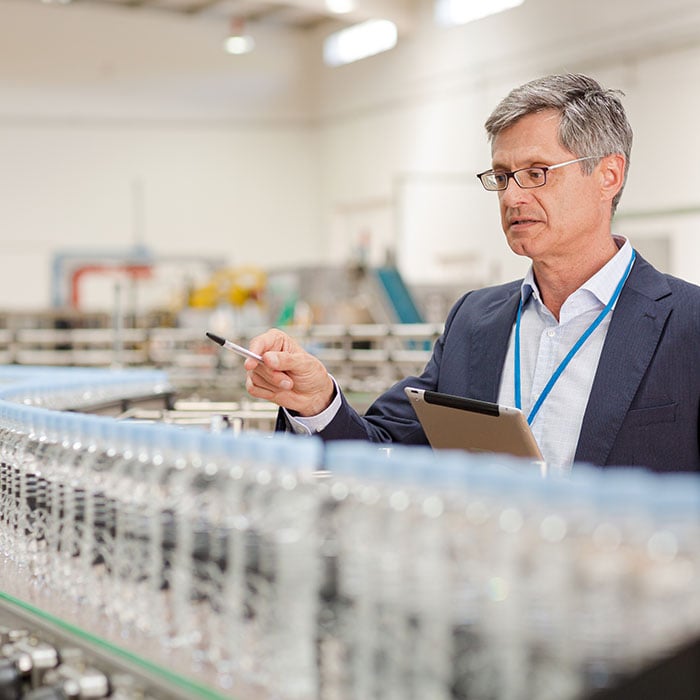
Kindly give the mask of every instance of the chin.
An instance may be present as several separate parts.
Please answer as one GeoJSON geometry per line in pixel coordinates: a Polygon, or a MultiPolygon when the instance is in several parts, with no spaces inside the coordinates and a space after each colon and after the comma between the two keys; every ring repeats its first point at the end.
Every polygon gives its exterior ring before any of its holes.
{"type": "Polygon", "coordinates": [[[531,241],[517,238],[508,237],[507,242],[512,252],[518,256],[531,257],[534,247],[531,241]]]}

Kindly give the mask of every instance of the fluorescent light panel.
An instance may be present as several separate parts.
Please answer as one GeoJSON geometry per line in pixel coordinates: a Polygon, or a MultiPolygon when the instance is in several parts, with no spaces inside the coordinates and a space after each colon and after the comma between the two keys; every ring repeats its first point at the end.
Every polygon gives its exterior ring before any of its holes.
{"type": "Polygon", "coordinates": [[[253,37],[249,35],[232,35],[227,38],[224,43],[224,48],[227,53],[235,55],[242,55],[250,52],[254,49],[255,43],[253,37]]]}
{"type": "Polygon", "coordinates": [[[323,52],[325,64],[332,66],[338,66],[353,62],[391,49],[397,44],[398,34],[396,25],[388,20],[378,19],[363,22],[338,31],[325,38],[323,52]]]}
{"type": "Polygon", "coordinates": [[[524,0],[435,0],[435,18],[437,23],[448,26],[468,23],[518,6],[523,4],[524,0]]]}
{"type": "Polygon", "coordinates": [[[325,0],[325,5],[328,11],[337,14],[343,14],[351,12],[355,9],[355,0],[325,0]]]}

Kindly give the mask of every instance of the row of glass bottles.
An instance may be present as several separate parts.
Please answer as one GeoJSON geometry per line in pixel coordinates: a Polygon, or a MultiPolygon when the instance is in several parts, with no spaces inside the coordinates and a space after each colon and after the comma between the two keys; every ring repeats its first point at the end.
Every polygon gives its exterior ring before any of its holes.
{"type": "Polygon", "coordinates": [[[320,443],[315,440],[273,440],[260,436],[212,435],[200,430],[128,422],[0,402],[0,507],[0,551],[24,591],[38,599],[49,596],[69,620],[78,616],[84,626],[99,625],[93,631],[126,639],[153,640],[159,650],[154,653],[180,669],[209,669],[215,683],[227,688],[235,678],[285,697],[314,697],[317,684],[315,634],[318,585],[317,519],[318,485],[313,475],[320,462],[320,443]]]}
{"type": "Polygon", "coordinates": [[[137,397],[163,393],[169,390],[167,375],[164,371],[138,369],[64,368],[8,366],[0,368],[0,399],[22,404],[43,407],[51,409],[65,409],[78,410],[82,407],[132,397],[137,397]]]}
{"type": "Polygon", "coordinates": [[[0,555],[37,599],[60,601],[66,616],[78,615],[83,626],[145,645],[156,658],[184,672],[205,670],[212,684],[242,699],[242,684],[263,689],[268,697],[342,699],[439,698],[485,700],[577,698],[610,684],[700,633],[700,480],[690,475],[655,476],[632,469],[603,471],[576,466],[570,479],[543,479],[517,461],[401,447],[385,453],[366,443],[331,443],[323,451],[319,440],[287,436],[231,435],[53,411],[0,402],[0,555]]]}
{"type": "Polygon", "coordinates": [[[611,685],[662,654],[700,635],[700,484],[697,474],[657,476],[633,469],[601,471],[577,465],[571,480],[544,480],[518,462],[491,457],[479,458],[394,448],[389,460],[359,444],[332,444],[325,457],[335,476],[326,483],[337,503],[338,599],[342,601],[341,629],[355,628],[343,656],[353,660],[340,686],[353,689],[341,697],[392,698],[544,699],[578,698],[611,685]]]}

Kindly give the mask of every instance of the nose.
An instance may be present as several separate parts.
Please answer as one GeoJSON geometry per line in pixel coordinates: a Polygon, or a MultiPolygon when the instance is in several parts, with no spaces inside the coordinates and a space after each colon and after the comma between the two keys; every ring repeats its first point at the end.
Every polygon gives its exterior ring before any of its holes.
{"type": "Polygon", "coordinates": [[[499,191],[500,200],[502,205],[509,207],[516,207],[529,200],[530,195],[528,189],[524,189],[519,186],[513,177],[510,177],[508,181],[506,189],[499,191]]]}

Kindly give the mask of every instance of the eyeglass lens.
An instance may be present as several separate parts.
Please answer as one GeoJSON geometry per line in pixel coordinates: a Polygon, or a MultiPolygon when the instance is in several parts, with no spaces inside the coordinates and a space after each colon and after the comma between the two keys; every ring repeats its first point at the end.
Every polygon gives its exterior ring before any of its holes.
{"type": "Polygon", "coordinates": [[[482,177],[482,181],[487,189],[496,190],[506,190],[510,174],[515,179],[517,184],[523,188],[533,188],[541,186],[546,182],[546,173],[544,169],[540,168],[526,168],[512,173],[502,172],[485,173],[482,177]]]}

